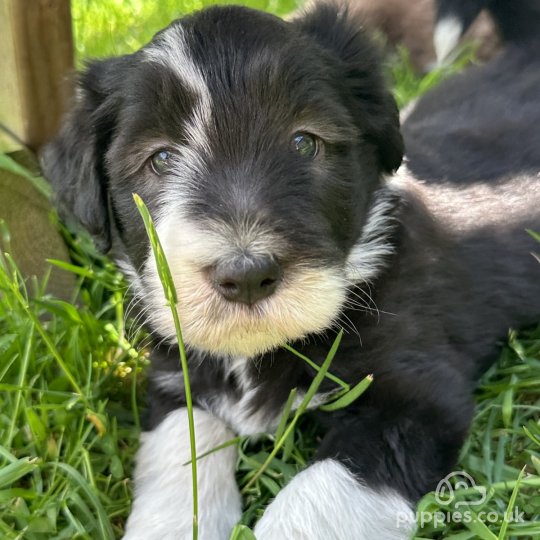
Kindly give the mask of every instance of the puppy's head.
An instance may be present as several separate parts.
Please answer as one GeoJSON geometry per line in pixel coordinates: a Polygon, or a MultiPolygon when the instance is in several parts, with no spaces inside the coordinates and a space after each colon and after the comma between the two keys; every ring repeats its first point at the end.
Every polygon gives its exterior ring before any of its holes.
{"type": "Polygon", "coordinates": [[[90,63],[81,75],[76,102],[58,137],[49,145],[44,154],[45,171],[54,186],[60,208],[84,225],[104,250],[113,245],[116,256],[124,261],[146,308],[153,330],[174,340],[173,320],[164,300],[152,253],[131,195],[138,192],[151,211],[177,287],[184,338],[188,346],[218,354],[251,356],[330,326],[342,309],[347,289],[346,269],[351,254],[366,235],[368,215],[383,174],[398,168],[403,154],[395,104],[385,89],[373,49],[344,11],[328,5],[321,5],[289,23],[269,15],[240,7],[211,8],[172,23],[141,50],[129,56],[90,63]]]}

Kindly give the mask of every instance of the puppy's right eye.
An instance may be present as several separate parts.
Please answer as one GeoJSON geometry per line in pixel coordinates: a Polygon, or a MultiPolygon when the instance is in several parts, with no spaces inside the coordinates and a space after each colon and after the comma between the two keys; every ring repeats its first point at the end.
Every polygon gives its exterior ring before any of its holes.
{"type": "Polygon", "coordinates": [[[171,168],[172,154],[167,150],[160,150],[151,156],[150,161],[150,165],[153,172],[158,176],[165,173],[171,168]]]}
{"type": "Polygon", "coordinates": [[[301,156],[305,158],[315,158],[319,153],[321,145],[321,142],[319,138],[315,136],[308,133],[300,132],[299,133],[295,133],[292,139],[292,146],[295,152],[296,152],[301,156]]]}

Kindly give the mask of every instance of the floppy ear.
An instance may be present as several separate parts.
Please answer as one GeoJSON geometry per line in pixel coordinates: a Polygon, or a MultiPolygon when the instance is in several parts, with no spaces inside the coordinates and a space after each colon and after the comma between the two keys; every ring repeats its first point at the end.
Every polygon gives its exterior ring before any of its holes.
{"type": "Polygon", "coordinates": [[[104,157],[114,129],[120,96],[118,90],[125,61],[124,57],[90,63],[79,77],[76,96],[72,109],[66,116],[59,134],[42,150],[41,161],[44,174],[53,187],[55,201],[62,219],[75,222],[88,230],[93,237],[97,247],[106,252],[111,246],[111,238],[107,192],[108,182],[104,165],[104,157]]]}
{"type": "Polygon", "coordinates": [[[381,171],[386,172],[393,172],[400,166],[403,155],[404,148],[399,126],[399,114],[395,101],[386,87],[381,69],[381,61],[377,50],[362,30],[362,22],[358,16],[354,16],[348,12],[346,4],[337,2],[318,2],[299,18],[294,23],[334,57],[343,77],[344,94],[350,101],[349,108],[364,135],[377,149],[381,171]]]}

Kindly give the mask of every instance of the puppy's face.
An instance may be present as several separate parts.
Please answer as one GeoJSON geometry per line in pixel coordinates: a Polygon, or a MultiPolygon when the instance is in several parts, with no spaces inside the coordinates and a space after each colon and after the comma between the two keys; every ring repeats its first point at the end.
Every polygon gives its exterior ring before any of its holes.
{"type": "Polygon", "coordinates": [[[151,43],[133,55],[92,64],[82,76],[77,102],[59,137],[48,147],[44,163],[62,204],[106,246],[112,242],[116,256],[122,260],[141,297],[153,329],[162,336],[174,340],[173,318],[165,303],[153,256],[131,194],[138,193],[150,208],[178,290],[178,306],[184,338],[189,346],[216,354],[251,356],[330,326],[342,309],[347,289],[346,268],[351,252],[362,237],[373,194],[380,185],[381,174],[397,167],[402,157],[395,107],[382,86],[371,48],[338,10],[324,6],[290,24],[268,15],[242,8],[213,8],[175,22],[157,35],[151,43]]]}

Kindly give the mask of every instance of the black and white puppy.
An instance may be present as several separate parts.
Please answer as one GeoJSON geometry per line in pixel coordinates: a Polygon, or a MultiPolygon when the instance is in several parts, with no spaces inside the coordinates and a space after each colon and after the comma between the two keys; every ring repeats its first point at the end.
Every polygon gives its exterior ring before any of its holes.
{"type": "MultiPolygon", "coordinates": [[[[371,372],[375,379],[367,393],[345,411],[318,414],[326,432],[314,460],[273,500],[255,529],[258,540],[346,540],[405,539],[413,532],[413,504],[452,469],[470,423],[474,381],[484,362],[493,358],[495,341],[511,326],[540,318],[540,269],[529,253],[535,246],[525,227],[540,229],[538,178],[530,175],[504,182],[473,184],[470,190],[412,181],[405,170],[400,179],[389,178],[401,163],[403,147],[395,104],[383,83],[377,56],[356,22],[339,6],[320,4],[291,22],[241,7],[210,8],[172,23],[138,53],[91,63],[81,75],[76,102],[58,137],[47,148],[43,161],[61,207],[87,228],[104,251],[110,247],[134,286],[158,342],[152,360],[149,430],[143,434],[135,475],[135,497],[125,536],[131,540],[182,539],[191,537],[192,507],[187,419],[172,318],[166,306],[143,225],[131,197],[136,191],[149,206],[175,278],[183,333],[189,348],[198,452],[211,449],[238,434],[253,434],[274,428],[292,387],[305,392],[315,372],[280,347],[286,342],[320,363],[341,327],[357,330],[346,334],[330,371],[353,385],[371,372]]],[[[236,449],[226,448],[199,461],[200,539],[225,540],[242,511],[235,479],[236,449]]],[[[336,387],[327,380],[313,403],[318,404],[336,387]]]]}

